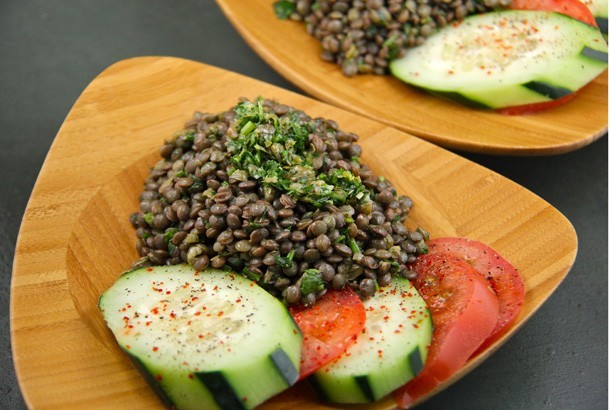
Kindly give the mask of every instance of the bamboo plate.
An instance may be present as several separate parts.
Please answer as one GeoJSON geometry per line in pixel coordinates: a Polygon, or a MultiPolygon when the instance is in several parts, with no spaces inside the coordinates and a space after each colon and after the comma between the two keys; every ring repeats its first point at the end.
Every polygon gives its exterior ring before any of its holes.
{"type": "MultiPolygon", "coordinates": [[[[240,96],[273,98],[317,116],[336,120],[342,129],[360,134],[364,153],[363,159],[376,173],[390,178],[401,193],[409,194],[415,203],[410,222],[428,228],[433,236],[448,235],[468,236],[490,244],[516,265],[526,280],[526,300],[516,326],[501,340],[469,364],[441,388],[448,386],[478,365],[536,311],[566,276],[576,256],[577,238],[571,223],[549,204],[527,190],[497,174],[434,145],[374,121],[252,79],[192,61],[166,57],[143,57],[120,61],[104,71],[84,91],[62,125],[43,166],[24,216],[17,244],[11,288],[11,321],[12,345],[18,379],[27,404],[31,409],[56,408],[159,408],[161,404],[114,341],[97,308],[98,297],[136,258],[134,233],[128,215],[138,209],[138,197],[149,170],[159,159],[158,151],[164,140],[182,127],[194,111],[221,112],[235,105],[240,96]]],[[[326,409],[303,384],[265,403],[264,408],[281,409],[299,405],[326,409]]],[[[394,407],[391,397],[369,408],[385,409],[394,407]]]]}
{"type": "Polygon", "coordinates": [[[216,0],[224,13],[247,42],[264,60],[283,76],[313,97],[402,130],[445,147],[474,152],[508,155],[547,155],[564,153],[583,147],[607,133],[608,117],[608,85],[607,70],[590,84],[572,101],[554,109],[528,116],[504,116],[490,112],[469,108],[428,95],[389,76],[362,75],[351,78],[344,77],[337,65],[324,62],[319,58],[321,48],[318,42],[306,33],[304,24],[285,20],[279,20],[274,14],[272,5],[276,0],[216,0]]]}

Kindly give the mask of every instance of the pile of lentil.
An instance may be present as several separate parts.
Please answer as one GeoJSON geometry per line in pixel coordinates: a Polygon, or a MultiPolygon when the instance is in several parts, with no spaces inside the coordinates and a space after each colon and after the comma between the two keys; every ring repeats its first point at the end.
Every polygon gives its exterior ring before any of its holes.
{"type": "Polygon", "coordinates": [[[303,112],[271,100],[260,98],[252,102],[244,99],[228,111],[216,114],[196,113],[183,129],[165,142],[160,151],[162,159],[152,168],[140,197],[140,211],[132,214],[130,219],[138,237],[136,247],[141,257],[133,267],[187,263],[199,271],[209,267],[233,270],[253,279],[271,293],[289,304],[312,304],[328,290],[350,286],[363,298],[373,295],[378,287],[388,285],[394,274],[410,276],[405,264],[415,261],[418,255],[427,252],[425,230],[408,231],[404,223],[413,204],[407,196],[398,196],[390,181],[374,174],[360,159],[362,150],[356,134],[342,131],[334,121],[321,118],[311,118],[303,112]]]}
{"type": "Polygon", "coordinates": [[[496,8],[509,6],[513,0],[353,0],[349,1],[335,0],[282,0],[273,4],[278,17],[304,22],[308,33],[320,41],[322,47],[321,56],[322,60],[339,63],[345,76],[352,76],[358,74],[387,74],[388,64],[391,59],[402,57],[408,48],[419,45],[439,28],[473,14],[487,12],[496,8]]]}

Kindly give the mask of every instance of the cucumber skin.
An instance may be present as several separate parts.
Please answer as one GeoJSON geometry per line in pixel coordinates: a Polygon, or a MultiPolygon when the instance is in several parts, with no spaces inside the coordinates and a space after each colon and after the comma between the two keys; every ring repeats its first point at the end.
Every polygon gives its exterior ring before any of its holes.
{"type": "MultiPolygon", "coordinates": [[[[170,408],[185,409],[220,409],[224,408],[251,409],[266,399],[293,385],[298,379],[298,370],[302,340],[302,335],[288,311],[280,302],[261,288],[255,287],[268,298],[267,302],[281,308],[282,314],[275,317],[286,337],[282,343],[290,344],[288,353],[281,348],[279,344],[269,346],[270,352],[240,367],[221,371],[198,372],[194,370],[171,368],[156,364],[135,354],[117,339],[119,345],[164,405],[170,408]],[[262,385],[246,400],[233,391],[233,385],[237,389],[246,384],[250,384],[253,378],[262,385]],[[218,380],[223,380],[224,384],[216,391],[213,383],[218,380]],[[269,389],[276,389],[272,393],[269,389]]],[[[106,318],[106,313],[115,310],[112,302],[111,287],[99,297],[98,305],[106,318]]],[[[146,267],[123,272],[115,284],[124,284],[136,275],[152,275],[146,267]]],[[[163,270],[177,270],[179,275],[185,270],[195,272],[187,265],[154,267],[163,270]]],[[[229,272],[210,269],[209,271],[228,276],[229,272]]],[[[237,282],[252,282],[236,274],[237,282]]]]}
{"type": "MultiPolygon", "coordinates": [[[[417,307],[423,309],[423,315],[417,315],[416,319],[421,319],[417,332],[421,339],[412,341],[409,351],[405,351],[398,360],[387,360],[383,361],[376,356],[376,347],[372,347],[376,343],[368,340],[370,334],[363,333],[356,342],[369,344],[369,348],[373,353],[374,358],[369,358],[369,363],[374,363],[369,374],[364,374],[357,371],[350,373],[339,372],[333,371],[334,362],[317,371],[307,379],[312,387],[324,401],[331,403],[347,403],[354,404],[375,402],[403,385],[414,377],[422,370],[427,354],[427,349],[432,336],[432,320],[425,303],[407,279],[400,277],[394,277],[392,284],[384,289],[389,292],[392,285],[401,290],[400,284],[406,287],[405,293],[411,292],[418,302],[417,307]]],[[[411,324],[405,313],[404,328],[410,328],[411,324]]],[[[365,308],[370,307],[365,300],[365,308]]],[[[353,352],[353,347],[346,352],[353,352]]],[[[406,345],[405,340],[399,340],[406,345]]],[[[392,302],[384,302],[388,304],[392,302]]]]}
{"type": "MultiPolygon", "coordinates": [[[[400,59],[394,60],[390,63],[390,71],[397,78],[431,94],[475,108],[486,109],[495,109],[551,101],[577,91],[591,81],[607,67],[607,45],[597,28],[593,27],[567,16],[557,13],[545,13],[551,14],[581,31],[581,39],[588,38],[588,43],[583,45],[581,53],[569,57],[563,67],[550,67],[548,72],[543,75],[538,75],[520,84],[495,85],[477,90],[473,87],[466,88],[457,82],[445,88],[438,87],[430,84],[424,85],[420,83],[411,76],[403,66],[409,55],[400,59]],[[591,58],[582,51],[587,49],[596,51],[600,57],[605,54],[605,58],[591,58]],[[567,85],[566,81],[575,80],[574,74],[580,72],[581,76],[579,80],[567,85]],[[531,88],[527,85],[537,84],[531,88]]],[[[500,11],[492,14],[535,13],[544,13],[546,12],[517,11],[500,11]]],[[[465,21],[479,18],[484,15],[466,17],[465,21]]],[[[424,49],[427,43],[417,49],[424,49]]]]}
{"type": "MultiPolygon", "coordinates": [[[[152,364],[147,364],[128,351],[122,348],[140,373],[163,404],[168,408],[179,409],[229,409],[244,410],[251,409],[261,403],[263,400],[250,398],[246,401],[237,395],[233,387],[236,383],[236,379],[257,377],[259,382],[264,379],[264,385],[274,384],[279,386],[282,381],[274,378],[262,378],[261,371],[265,365],[271,370],[279,366],[270,358],[266,361],[257,363],[249,367],[238,374],[219,371],[201,372],[194,372],[191,379],[185,374],[177,373],[168,377],[166,369],[156,369],[152,364]],[[162,372],[167,375],[159,381],[154,375],[162,372]]],[[[298,380],[298,369],[294,368],[295,377],[288,379],[282,377],[285,389],[291,386],[298,380]]]]}
{"type": "Polygon", "coordinates": [[[598,26],[603,35],[607,37],[608,35],[608,17],[606,16],[596,16],[595,19],[598,26]]]}
{"type": "Polygon", "coordinates": [[[145,364],[136,356],[132,354],[126,349],[122,345],[120,349],[124,352],[134,365],[138,371],[148,384],[163,404],[168,408],[176,408],[175,404],[172,400],[165,392],[162,386],[153,376],[148,370],[145,364]]]}

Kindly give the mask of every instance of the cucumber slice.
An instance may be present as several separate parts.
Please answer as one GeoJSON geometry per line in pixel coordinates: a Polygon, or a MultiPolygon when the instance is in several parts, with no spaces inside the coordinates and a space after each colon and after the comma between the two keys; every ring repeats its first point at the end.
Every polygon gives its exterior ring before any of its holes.
{"type": "Polygon", "coordinates": [[[494,12],[468,17],[461,24],[446,27],[427,39],[423,45],[407,52],[406,56],[391,62],[390,69],[393,75],[410,84],[461,102],[469,102],[475,106],[495,109],[554,100],[576,91],[592,80],[607,68],[608,48],[606,42],[598,29],[562,14],[549,12],[516,10],[494,12]]]}
{"type": "Polygon", "coordinates": [[[423,367],[427,354],[427,349],[432,336],[432,322],[425,302],[407,279],[395,276],[390,286],[382,288],[372,297],[364,301],[365,309],[367,313],[364,331],[358,337],[356,341],[343,356],[315,372],[309,379],[313,386],[326,401],[338,403],[362,403],[373,402],[387,395],[417,375],[423,367]]]}
{"type": "Polygon", "coordinates": [[[209,269],[200,273],[185,265],[176,265],[139,269],[125,273],[100,297],[99,306],[109,327],[120,345],[164,402],[178,409],[224,408],[249,409],[294,384],[298,379],[302,336],[289,313],[280,301],[246,278],[224,271],[209,269]]]}

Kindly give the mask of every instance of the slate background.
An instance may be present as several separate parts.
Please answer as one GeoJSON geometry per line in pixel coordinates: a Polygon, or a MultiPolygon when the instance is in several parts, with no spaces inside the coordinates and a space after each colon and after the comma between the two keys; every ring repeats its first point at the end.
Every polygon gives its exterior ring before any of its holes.
{"type": "MultiPolygon", "coordinates": [[[[0,409],[21,409],[25,407],[15,376],[10,348],[9,302],[12,261],[21,218],[47,151],[63,120],[85,86],[106,67],[121,59],[144,55],[164,55],[188,58],[230,70],[295,91],[300,91],[277,74],[250,49],[228,22],[213,1],[131,0],[127,1],[1,0],[0,8],[0,409]]],[[[472,160],[496,171],[529,189],[559,209],[574,225],[579,236],[579,253],[572,271],[553,296],[513,339],[468,376],[420,407],[424,409],[603,409],[608,405],[608,149],[606,137],[576,152],[553,157],[523,158],[462,154],[472,160]]]]}

